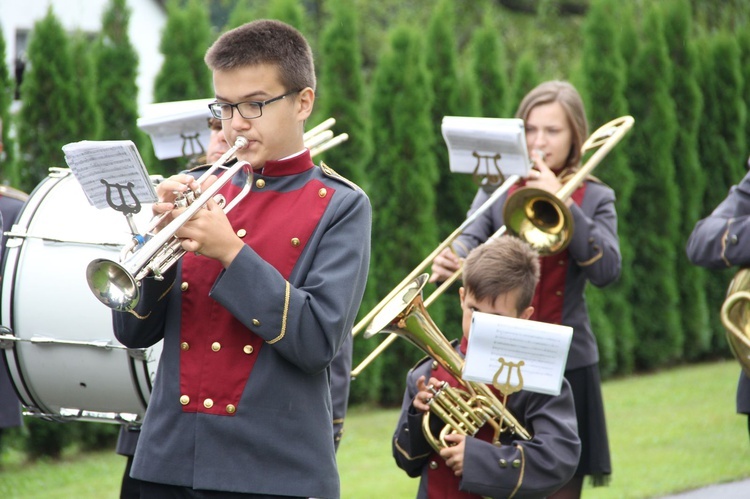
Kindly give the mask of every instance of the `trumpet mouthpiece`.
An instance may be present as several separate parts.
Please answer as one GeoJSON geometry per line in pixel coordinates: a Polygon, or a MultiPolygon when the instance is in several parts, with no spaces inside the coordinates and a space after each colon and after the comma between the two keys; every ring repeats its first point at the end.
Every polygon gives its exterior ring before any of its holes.
{"type": "Polygon", "coordinates": [[[238,136],[235,141],[235,147],[238,149],[242,149],[247,148],[249,144],[248,140],[244,137],[240,136],[238,136]]]}

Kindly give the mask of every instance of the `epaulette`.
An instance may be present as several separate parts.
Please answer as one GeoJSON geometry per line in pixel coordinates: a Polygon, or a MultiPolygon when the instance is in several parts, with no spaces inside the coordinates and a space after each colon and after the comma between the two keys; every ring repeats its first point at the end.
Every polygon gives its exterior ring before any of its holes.
{"type": "Polygon", "coordinates": [[[6,197],[18,200],[23,202],[28,201],[29,195],[15,188],[8,186],[4,185],[0,185],[0,196],[6,197]]]}
{"type": "Polygon", "coordinates": [[[424,364],[428,361],[433,361],[433,358],[429,356],[426,356],[422,358],[409,370],[412,371],[418,368],[424,364]]]}
{"type": "Polygon", "coordinates": [[[322,171],[326,176],[337,179],[345,183],[351,187],[356,190],[361,190],[361,188],[353,182],[337,173],[337,172],[321,161],[320,166],[322,171]]]}

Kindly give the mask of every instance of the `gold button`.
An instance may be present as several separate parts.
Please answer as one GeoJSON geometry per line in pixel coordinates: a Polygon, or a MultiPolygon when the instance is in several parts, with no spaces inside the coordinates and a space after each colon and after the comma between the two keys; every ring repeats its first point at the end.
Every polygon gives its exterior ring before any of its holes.
{"type": "Polygon", "coordinates": [[[562,266],[563,264],[564,266],[566,262],[565,261],[565,260],[560,260],[559,259],[558,264],[562,266]]]}
{"type": "Polygon", "coordinates": [[[438,464],[437,462],[433,460],[434,461],[430,461],[429,464],[430,469],[434,470],[438,468],[438,464]]]}
{"type": "Polygon", "coordinates": [[[320,190],[319,188],[318,194],[320,198],[325,198],[327,194],[327,190],[325,188],[321,188],[320,190]]]}
{"type": "Polygon", "coordinates": [[[214,352],[218,352],[221,348],[221,346],[219,342],[214,342],[213,344],[212,342],[211,348],[214,352]]]}
{"type": "Polygon", "coordinates": [[[513,459],[512,466],[515,468],[519,468],[521,464],[520,459],[515,459],[514,461],[513,459]]]}
{"type": "Polygon", "coordinates": [[[556,296],[562,296],[563,294],[563,292],[561,291],[557,291],[555,292],[556,296]]]}
{"type": "Polygon", "coordinates": [[[189,287],[189,286],[188,282],[183,282],[181,285],[181,290],[183,291],[187,291],[189,287]]]}
{"type": "Polygon", "coordinates": [[[230,414],[232,414],[236,412],[236,407],[232,404],[228,404],[226,407],[226,412],[230,414]]]}
{"type": "Polygon", "coordinates": [[[501,468],[505,468],[507,467],[507,463],[506,459],[500,459],[498,462],[498,463],[501,468]]]}
{"type": "Polygon", "coordinates": [[[431,367],[432,370],[436,370],[438,367],[438,363],[437,361],[433,361],[431,367]]]}
{"type": "Polygon", "coordinates": [[[180,397],[180,401],[181,405],[187,405],[190,401],[190,400],[189,396],[185,395],[183,395],[180,397]]]}
{"type": "Polygon", "coordinates": [[[264,188],[265,186],[265,180],[263,179],[257,179],[256,182],[256,187],[260,189],[264,188]]]}
{"type": "Polygon", "coordinates": [[[243,352],[248,355],[253,353],[254,349],[252,345],[245,345],[243,348],[243,352]]]}
{"type": "Polygon", "coordinates": [[[295,237],[291,239],[291,243],[293,247],[299,247],[300,245],[300,239],[295,237]]]}
{"type": "Polygon", "coordinates": [[[590,237],[588,240],[589,243],[593,243],[595,242],[595,238],[594,237],[590,237]]]}
{"type": "Polygon", "coordinates": [[[252,319],[252,324],[255,326],[260,326],[261,324],[259,320],[257,319],[252,319]]]}
{"type": "Polygon", "coordinates": [[[204,407],[208,409],[212,408],[213,404],[213,400],[209,398],[206,398],[203,403],[204,407]]]}
{"type": "Polygon", "coordinates": [[[181,350],[185,351],[189,350],[190,346],[189,346],[188,342],[181,342],[180,346],[181,350]]]}
{"type": "Polygon", "coordinates": [[[247,232],[245,229],[239,229],[237,232],[237,236],[241,238],[243,238],[246,236],[247,232]]]}

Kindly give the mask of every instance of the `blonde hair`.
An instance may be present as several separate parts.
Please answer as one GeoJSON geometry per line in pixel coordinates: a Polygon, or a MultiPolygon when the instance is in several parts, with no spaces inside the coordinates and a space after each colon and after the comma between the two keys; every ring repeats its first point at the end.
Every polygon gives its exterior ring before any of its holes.
{"type": "Polygon", "coordinates": [[[540,276],[540,266],[538,253],[523,241],[515,237],[505,236],[487,242],[473,249],[467,257],[463,265],[463,284],[466,292],[471,294],[479,301],[489,299],[493,302],[501,295],[508,293],[516,289],[520,290],[516,306],[519,313],[530,305],[540,276]]]}
{"type": "Polygon", "coordinates": [[[572,132],[572,141],[571,148],[566,161],[565,168],[577,168],[581,162],[581,148],[588,135],[588,125],[584,105],[580,95],[573,85],[564,81],[552,80],[540,84],[529,92],[523,99],[516,113],[516,117],[526,121],[532,109],[541,104],[560,103],[568,119],[572,132]]]}

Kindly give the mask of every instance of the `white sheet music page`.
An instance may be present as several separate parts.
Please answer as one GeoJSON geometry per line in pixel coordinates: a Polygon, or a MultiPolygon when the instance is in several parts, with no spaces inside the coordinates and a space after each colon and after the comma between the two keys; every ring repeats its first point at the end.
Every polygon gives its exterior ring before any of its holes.
{"type": "Polygon", "coordinates": [[[445,116],[442,121],[442,134],[448,148],[450,169],[453,173],[464,173],[473,174],[476,169],[478,174],[495,173],[498,168],[504,176],[517,175],[525,177],[529,172],[531,164],[527,150],[523,120],[517,119],[445,116]]]}
{"type": "MultiPolygon", "coordinates": [[[[560,393],[568,352],[572,338],[573,331],[571,327],[477,312],[472,314],[472,322],[463,372],[464,379],[488,384],[492,384],[496,373],[500,367],[499,358],[515,363],[524,360],[524,365],[520,367],[524,390],[545,394],[556,395],[560,393]]],[[[505,375],[500,375],[499,382],[505,381],[505,375]]]]}
{"type": "Polygon", "coordinates": [[[65,160],[82,187],[90,203],[98,209],[111,207],[107,200],[108,192],[113,203],[120,205],[124,203],[130,205],[136,204],[133,195],[141,204],[157,202],[157,196],[145,166],[134,143],[128,140],[120,141],[83,141],[67,144],[62,148],[65,155],[65,160]]]}

